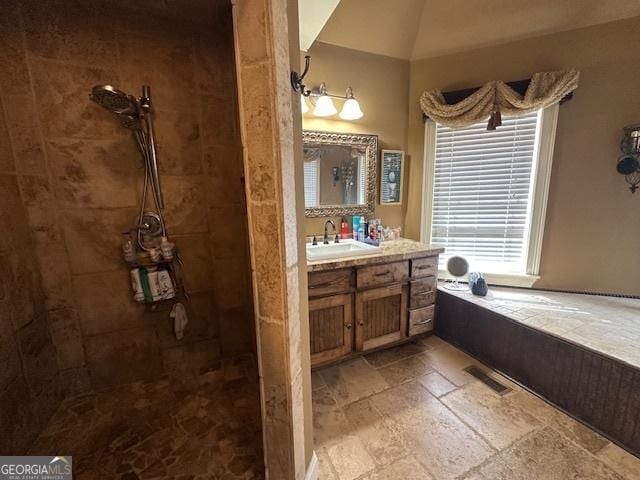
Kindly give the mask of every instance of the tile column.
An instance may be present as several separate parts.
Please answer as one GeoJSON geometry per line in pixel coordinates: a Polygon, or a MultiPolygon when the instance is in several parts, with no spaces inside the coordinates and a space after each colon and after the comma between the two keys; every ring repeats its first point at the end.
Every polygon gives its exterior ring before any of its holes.
{"type": "Polygon", "coordinates": [[[303,479],[305,475],[302,348],[301,343],[299,267],[294,168],[294,136],[295,132],[289,76],[290,64],[286,0],[234,0],[234,30],[241,131],[245,169],[254,298],[256,313],[256,329],[261,382],[264,446],[268,479],[303,479]]]}

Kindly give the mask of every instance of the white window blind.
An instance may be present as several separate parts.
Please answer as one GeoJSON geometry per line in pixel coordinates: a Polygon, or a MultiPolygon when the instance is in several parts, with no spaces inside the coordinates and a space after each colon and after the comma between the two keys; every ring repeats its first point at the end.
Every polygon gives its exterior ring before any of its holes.
{"type": "Polygon", "coordinates": [[[358,160],[358,204],[365,204],[366,202],[365,194],[366,190],[365,182],[366,180],[366,163],[367,165],[366,157],[361,156],[358,160]]]}
{"type": "Polygon", "coordinates": [[[312,160],[304,160],[304,188],[305,208],[318,206],[319,202],[320,162],[319,157],[312,160]]]}
{"type": "Polygon", "coordinates": [[[442,262],[452,255],[461,255],[469,261],[471,269],[495,273],[524,273],[526,269],[532,194],[532,181],[537,154],[537,140],[541,114],[535,112],[519,117],[503,118],[502,126],[493,131],[486,131],[486,121],[459,130],[436,125],[435,166],[431,228],[431,243],[446,248],[446,255],[440,257],[442,262]]]}

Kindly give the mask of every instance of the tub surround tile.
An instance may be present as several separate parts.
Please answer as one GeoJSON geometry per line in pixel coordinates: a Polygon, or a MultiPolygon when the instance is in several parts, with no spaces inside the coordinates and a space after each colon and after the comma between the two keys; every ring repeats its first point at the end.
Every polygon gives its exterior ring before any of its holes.
{"type": "Polygon", "coordinates": [[[637,354],[637,344],[640,337],[637,326],[637,313],[640,309],[640,299],[633,299],[532,290],[527,292],[503,287],[491,287],[489,295],[485,297],[478,297],[466,292],[446,292],[455,296],[506,316],[516,321],[611,357],[615,358],[636,367],[640,366],[640,358],[637,354]]]}

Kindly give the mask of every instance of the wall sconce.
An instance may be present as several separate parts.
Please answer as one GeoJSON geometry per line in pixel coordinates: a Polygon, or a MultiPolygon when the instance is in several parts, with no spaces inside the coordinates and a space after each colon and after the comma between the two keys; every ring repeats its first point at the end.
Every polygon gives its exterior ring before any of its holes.
{"type": "Polygon", "coordinates": [[[309,97],[311,102],[314,107],[312,114],[319,117],[333,116],[338,113],[333,101],[333,99],[345,100],[339,115],[343,120],[356,120],[363,117],[363,113],[358,102],[354,97],[352,88],[348,87],[344,96],[331,94],[327,92],[326,86],[323,81],[319,87],[309,90],[303,82],[309,70],[310,64],[310,55],[305,56],[305,67],[301,75],[294,71],[291,72],[291,84],[293,89],[301,94],[301,112],[306,114],[309,110],[305,97],[309,97]]]}
{"type": "Polygon", "coordinates": [[[625,179],[629,185],[629,190],[634,193],[638,190],[640,183],[640,124],[635,124],[624,127],[624,134],[620,146],[623,153],[618,159],[617,166],[617,170],[620,174],[625,175],[625,179]]]}

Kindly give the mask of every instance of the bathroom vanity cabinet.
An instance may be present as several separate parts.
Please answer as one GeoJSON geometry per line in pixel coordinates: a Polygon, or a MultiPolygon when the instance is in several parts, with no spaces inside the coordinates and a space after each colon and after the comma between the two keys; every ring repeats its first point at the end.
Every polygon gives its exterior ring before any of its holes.
{"type": "Polygon", "coordinates": [[[312,367],[325,365],[359,353],[381,348],[406,341],[412,337],[433,330],[434,324],[438,255],[442,250],[408,240],[399,240],[385,244],[380,255],[331,262],[321,262],[309,263],[308,281],[311,360],[312,367]]]}

